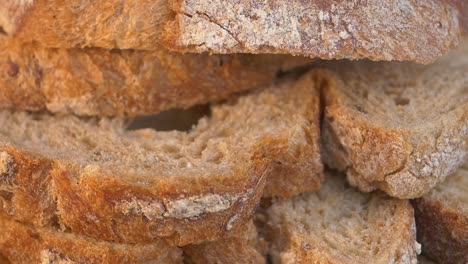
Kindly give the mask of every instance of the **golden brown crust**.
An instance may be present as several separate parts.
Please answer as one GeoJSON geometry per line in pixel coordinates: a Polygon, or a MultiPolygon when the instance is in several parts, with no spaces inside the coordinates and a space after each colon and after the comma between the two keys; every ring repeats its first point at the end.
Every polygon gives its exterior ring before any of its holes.
{"type": "Polygon", "coordinates": [[[111,0],[94,1],[86,0],[61,0],[57,1],[45,0],[27,0],[23,1],[5,0],[0,7],[0,26],[4,32],[22,42],[31,42],[36,41],[48,47],[70,48],[75,47],[100,47],[108,49],[137,49],[152,50],[158,48],[164,24],[170,19],[171,13],[167,6],[167,0],[143,0],[133,1],[111,0]]]}
{"type": "MultiPolygon", "coordinates": [[[[250,217],[262,194],[271,175],[279,175],[272,168],[282,171],[287,171],[299,179],[292,182],[300,185],[291,187],[278,193],[273,192],[276,188],[270,188],[268,195],[291,196],[297,192],[318,189],[323,177],[317,135],[318,127],[311,126],[318,123],[318,92],[308,75],[297,81],[290,80],[278,87],[272,87],[264,91],[279,92],[266,98],[274,107],[275,100],[282,100],[292,109],[297,110],[294,114],[298,120],[297,127],[285,128],[284,133],[272,136],[260,134],[250,149],[242,149],[236,157],[236,165],[226,173],[194,176],[180,175],[160,177],[156,170],[154,180],[143,183],[124,173],[119,176],[92,166],[79,165],[69,161],[46,157],[6,143],[0,144],[0,196],[3,209],[13,218],[39,226],[58,226],[71,231],[104,240],[131,243],[143,243],[158,238],[163,238],[171,244],[182,245],[192,244],[220,239],[230,231],[239,229],[250,217]],[[191,210],[190,203],[199,203],[203,205],[203,201],[214,208],[203,208],[193,213],[186,212],[191,210]],[[295,95],[285,101],[284,93],[290,91],[295,95]]],[[[282,181],[277,177],[274,182],[280,186],[292,183],[284,176],[282,181]]],[[[292,116],[278,114],[289,120],[292,116]]],[[[284,111],[280,107],[273,110],[284,111]]],[[[248,96],[257,97],[255,93],[248,96]]]]}
{"type": "Polygon", "coordinates": [[[301,0],[287,1],[260,1],[244,0],[235,2],[223,0],[210,1],[196,0],[172,0],[171,8],[176,12],[175,19],[167,24],[166,29],[165,45],[172,50],[188,52],[235,53],[283,53],[328,59],[341,58],[357,59],[414,61],[420,63],[430,63],[457,45],[461,34],[464,15],[463,6],[450,4],[444,0],[416,1],[399,0],[383,1],[374,0],[360,1],[305,1],[301,0]]]}
{"type": "Polygon", "coordinates": [[[325,100],[324,118],[322,127],[323,159],[330,167],[346,172],[349,182],[363,191],[367,192],[377,189],[383,190],[391,196],[406,199],[421,197],[452,173],[466,160],[468,152],[467,129],[468,107],[466,83],[464,79],[464,73],[468,68],[466,48],[452,53],[433,64],[426,66],[407,63],[343,62],[320,64],[327,69],[316,72],[323,79],[323,96],[325,100]],[[446,102],[434,106],[430,103],[446,102]],[[401,103],[401,96],[405,102],[401,103]]]}
{"type": "Polygon", "coordinates": [[[182,55],[159,48],[153,51],[114,50],[110,51],[102,49],[56,49],[44,48],[36,44],[20,44],[15,41],[10,41],[0,36],[0,107],[30,110],[47,110],[57,113],[71,113],[81,115],[130,115],[155,113],[172,108],[186,108],[192,105],[225,99],[236,92],[254,88],[272,83],[277,73],[293,67],[309,63],[308,59],[283,56],[267,55],[263,56],[239,55],[225,56],[221,55],[193,54],[182,55]]]}
{"type": "Polygon", "coordinates": [[[442,264],[448,263],[455,264],[468,263],[468,216],[460,211],[452,209],[441,202],[436,200],[432,200],[428,197],[423,197],[412,201],[415,211],[418,241],[422,244],[423,253],[442,264]]]}
{"type": "Polygon", "coordinates": [[[103,175],[98,172],[91,175],[87,175],[58,161],[50,160],[9,146],[0,146],[1,152],[12,156],[12,162],[8,165],[11,171],[1,175],[0,188],[2,190],[3,210],[16,219],[39,226],[60,226],[78,233],[104,240],[128,243],[145,243],[159,237],[166,239],[171,244],[183,245],[218,239],[224,236],[230,230],[237,230],[250,216],[261,195],[265,181],[264,173],[266,168],[261,160],[255,161],[258,167],[237,172],[240,178],[227,179],[220,176],[220,180],[215,178],[171,180],[163,181],[154,186],[144,187],[137,187],[130,183],[115,177],[103,175]],[[218,212],[202,214],[198,216],[188,218],[184,217],[157,217],[157,212],[145,214],[144,206],[149,206],[148,210],[152,210],[163,202],[182,197],[201,197],[212,194],[223,196],[241,196],[230,208],[218,212]],[[132,201],[136,202],[141,211],[131,208],[121,209],[132,201]],[[38,168],[47,168],[37,173],[38,168]],[[210,186],[209,191],[205,186],[210,186]]]}
{"type": "Polygon", "coordinates": [[[163,241],[154,241],[150,244],[121,244],[104,242],[73,234],[59,232],[47,229],[33,228],[19,223],[5,217],[0,219],[0,253],[4,255],[13,263],[145,263],[151,261],[151,263],[182,263],[182,254],[181,250],[175,247],[171,247],[163,241]]]}

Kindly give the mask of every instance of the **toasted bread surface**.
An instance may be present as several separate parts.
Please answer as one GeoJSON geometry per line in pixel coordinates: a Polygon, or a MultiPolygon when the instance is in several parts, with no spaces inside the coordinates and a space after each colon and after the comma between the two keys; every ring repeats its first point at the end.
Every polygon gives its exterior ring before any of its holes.
{"type": "Polygon", "coordinates": [[[45,48],[35,43],[21,44],[0,35],[0,108],[11,108],[31,111],[46,110],[56,113],[90,116],[112,116],[150,114],[173,108],[187,108],[194,105],[226,99],[238,92],[263,86],[273,83],[277,74],[310,63],[308,59],[296,57],[268,55],[256,56],[239,54],[230,56],[223,55],[191,54],[184,55],[162,49],[150,51],[90,49],[59,49],[45,48]]]}
{"type": "Polygon", "coordinates": [[[332,167],[346,172],[349,182],[363,191],[370,191],[380,189],[395,197],[402,198],[414,198],[423,196],[466,161],[468,157],[468,73],[468,45],[464,44],[462,48],[442,58],[435,63],[427,66],[409,63],[356,61],[324,62],[318,65],[325,101],[324,121],[322,126],[324,150],[324,162],[332,167]]]}
{"type": "Polygon", "coordinates": [[[21,224],[4,216],[0,217],[0,251],[12,264],[33,263],[100,263],[152,263],[171,264],[182,263],[182,251],[175,247],[171,247],[163,241],[154,241],[149,244],[122,244],[99,241],[86,237],[70,233],[59,232],[52,229],[36,228],[21,224]]]}
{"type": "Polygon", "coordinates": [[[261,196],[280,196],[289,197],[298,193],[319,188],[323,176],[319,147],[319,96],[311,75],[307,74],[299,79],[289,78],[272,87],[252,92],[232,102],[213,106],[211,115],[202,119],[188,132],[173,131],[163,132],[147,129],[127,131],[124,119],[91,118],[83,119],[75,117],[5,111],[0,113],[0,183],[2,209],[15,219],[39,226],[57,225],[74,232],[105,240],[129,243],[144,243],[156,238],[163,238],[172,244],[184,245],[219,239],[227,232],[241,227],[251,215],[261,196]],[[289,171],[289,175],[282,175],[280,171],[289,171]]]}

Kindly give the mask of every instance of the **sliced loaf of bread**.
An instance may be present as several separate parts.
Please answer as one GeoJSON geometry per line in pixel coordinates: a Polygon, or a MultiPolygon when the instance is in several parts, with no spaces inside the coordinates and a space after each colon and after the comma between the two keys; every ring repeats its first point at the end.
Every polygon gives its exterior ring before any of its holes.
{"type": "Polygon", "coordinates": [[[36,44],[27,44],[21,45],[14,41],[10,41],[0,35],[0,108],[11,108],[29,110],[48,110],[55,113],[71,113],[79,115],[100,115],[110,116],[126,114],[130,115],[154,113],[171,108],[186,108],[192,105],[225,99],[234,93],[271,84],[278,73],[302,65],[308,64],[310,60],[305,58],[269,55],[260,56],[242,55],[241,54],[229,56],[201,54],[184,55],[160,49],[152,51],[89,49],[48,49],[36,44]]]}
{"type": "Polygon", "coordinates": [[[182,250],[176,247],[171,247],[166,243],[162,241],[154,241],[149,244],[122,244],[98,241],[87,237],[74,234],[55,231],[51,229],[41,228],[36,228],[21,224],[4,216],[0,216],[0,254],[4,255],[12,264],[34,263],[51,264],[65,264],[84,263],[88,264],[143,263],[166,264],[182,264],[182,250]]]}
{"type": "Polygon", "coordinates": [[[176,14],[175,19],[167,25],[167,47],[179,51],[223,53],[284,53],[329,59],[338,58],[384,60],[409,60],[421,63],[430,63],[453,47],[457,45],[468,14],[465,4],[457,4],[458,1],[436,0],[426,1],[406,0],[324,1],[315,0],[267,1],[245,0],[240,1],[220,0],[209,1],[199,0],[170,0],[172,8],[176,14]]]}
{"type": "Polygon", "coordinates": [[[419,199],[413,200],[415,211],[418,241],[422,244],[423,253],[441,264],[463,264],[468,263],[468,163],[465,167],[461,168],[442,183],[436,186],[431,192],[419,199]]]}
{"type": "Polygon", "coordinates": [[[416,233],[413,210],[409,202],[388,197],[382,193],[363,194],[352,188],[348,187],[343,175],[327,173],[325,182],[319,191],[302,194],[289,200],[274,203],[267,211],[268,218],[267,235],[271,242],[270,253],[273,263],[344,263],[348,264],[361,263],[373,263],[378,264],[399,263],[404,264],[417,263],[417,255],[421,247],[416,241],[416,233]]]}
{"type": "Polygon", "coordinates": [[[395,197],[404,198],[413,198],[422,196],[456,170],[468,157],[468,43],[431,65],[426,66],[409,63],[401,63],[358,61],[322,62],[316,66],[323,69],[319,73],[325,100],[325,109],[323,127],[324,161],[330,166],[346,172],[349,182],[363,191],[370,191],[380,189],[395,197]]]}
{"type": "Polygon", "coordinates": [[[203,118],[188,132],[175,131],[163,132],[151,129],[127,130],[124,119],[80,119],[76,117],[4,111],[0,114],[0,207],[8,214],[18,220],[40,226],[58,225],[74,232],[109,241],[144,243],[160,237],[174,244],[183,245],[218,239],[228,231],[241,227],[251,215],[261,196],[289,196],[319,188],[322,177],[322,166],[319,149],[319,97],[312,75],[306,74],[298,80],[290,77],[272,87],[250,93],[228,103],[214,106],[210,116],[203,118]]]}

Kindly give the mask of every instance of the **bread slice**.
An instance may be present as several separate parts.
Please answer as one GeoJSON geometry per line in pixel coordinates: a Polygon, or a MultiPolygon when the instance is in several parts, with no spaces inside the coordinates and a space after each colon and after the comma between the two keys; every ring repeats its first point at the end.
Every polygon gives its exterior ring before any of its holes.
{"type": "Polygon", "coordinates": [[[235,264],[265,264],[266,262],[265,256],[262,253],[258,248],[258,237],[257,230],[252,221],[240,232],[234,233],[229,237],[220,241],[211,242],[207,242],[197,245],[188,246],[183,248],[184,252],[184,262],[192,264],[220,264],[224,263],[235,264]]]}
{"type": "Polygon", "coordinates": [[[270,253],[273,263],[383,263],[417,263],[417,256],[420,246],[416,241],[416,232],[412,207],[407,200],[400,200],[387,197],[381,193],[363,194],[347,186],[343,175],[327,173],[325,182],[319,191],[302,194],[292,199],[275,203],[268,209],[268,220],[269,237],[271,244],[270,253]]]}
{"type": "Polygon", "coordinates": [[[376,0],[356,1],[304,1],[300,0],[286,1],[263,1],[245,0],[238,2],[223,0],[208,1],[200,0],[137,0],[133,1],[111,0],[102,1],[80,0],[59,1],[43,0],[25,1],[5,0],[0,7],[0,31],[22,42],[38,42],[48,47],[62,48],[81,47],[100,47],[108,49],[134,49],[153,50],[158,49],[162,39],[166,39],[166,47],[180,51],[226,53],[283,53],[324,58],[369,58],[375,60],[409,60],[425,63],[432,62],[457,44],[461,30],[468,29],[466,5],[460,0],[433,0],[429,1],[403,0],[380,1],[376,0]]]}
{"type": "Polygon", "coordinates": [[[170,0],[171,6],[176,14],[174,21],[168,24],[166,40],[168,48],[179,51],[223,53],[284,53],[329,59],[340,59],[344,58],[355,59],[368,58],[374,60],[397,60],[414,61],[420,63],[430,63],[453,47],[457,45],[465,22],[462,20],[467,13],[462,4],[453,4],[454,1],[436,0],[430,1],[400,0],[380,1],[376,0],[358,1],[305,1],[301,0],[283,1],[263,1],[245,0],[238,2],[223,0],[208,1],[200,0],[170,0]]]}
{"type": "Polygon", "coordinates": [[[185,108],[198,104],[224,99],[237,92],[271,84],[278,73],[310,63],[310,59],[270,55],[261,56],[243,55],[226,56],[201,54],[183,55],[161,49],[150,51],[87,49],[48,49],[35,44],[20,44],[0,36],[0,107],[30,110],[48,110],[55,113],[71,113],[81,115],[104,115],[109,116],[126,114],[130,115],[156,113],[171,108],[185,108]]]}
{"type": "Polygon", "coordinates": [[[107,263],[111,264],[116,263],[152,263],[171,264],[182,263],[182,251],[176,247],[171,247],[166,243],[162,241],[155,241],[150,244],[122,244],[98,241],[90,238],[70,233],[65,233],[47,229],[35,228],[24,225],[2,216],[0,219],[0,253],[7,257],[13,263],[97,263],[107,263]]]}
{"type": "Polygon", "coordinates": [[[414,200],[413,203],[415,210],[418,240],[422,245],[423,253],[441,263],[460,264],[468,263],[468,164],[465,164],[465,168],[461,168],[442,183],[436,186],[431,192],[419,199],[414,200]]]}
{"type": "Polygon", "coordinates": [[[468,157],[468,42],[462,47],[428,66],[417,65],[409,63],[375,63],[366,61],[358,62],[325,62],[317,66],[327,70],[321,73],[325,102],[325,110],[323,128],[324,161],[330,166],[346,172],[349,182],[363,191],[370,191],[380,189],[395,197],[404,198],[413,198],[422,196],[456,170],[468,157]]]}
{"type": "Polygon", "coordinates": [[[76,117],[3,111],[0,115],[0,207],[15,219],[39,226],[59,225],[74,232],[105,240],[132,243],[143,243],[161,237],[174,244],[185,245],[218,239],[231,229],[235,230],[246,222],[262,195],[288,197],[305,191],[318,189],[323,176],[319,147],[319,95],[311,75],[307,74],[299,79],[289,78],[268,89],[262,89],[238,98],[234,102],[213,106],[211,116],[203,118],[188,132],[174,131],[162,133],[149,128],[128,132],[123,119],[80,119],[76,117]]]}

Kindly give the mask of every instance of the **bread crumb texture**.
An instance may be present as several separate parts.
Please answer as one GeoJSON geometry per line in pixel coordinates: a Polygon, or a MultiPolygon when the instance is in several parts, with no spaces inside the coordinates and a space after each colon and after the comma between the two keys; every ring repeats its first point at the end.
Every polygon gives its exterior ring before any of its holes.
{"type": "Polygon", "coordinates": [[[275,196],[290,197],[302,192],[318,189],[323,178],[319,141],[319,94],[311,75],[307,74],[297,79],[293,75],[268,88],[260,89],[233,99],[229,102],[212,105],[211,114],[202,118],[188,131],[159,131],[149,128],[129,130],[126,118],[81,118],[70,115],[56,115],[15,111],[0,111],[0,170],[11,172],[14,186],[0,180],[0,196],[6,202],[2,205],[12,218],[39,226],[54,226],[104,240],[129,243],[145,243],[161,237],[169,242],[180,246],[218,239],[231,230],[238,230],[250,217],[262,196],[275,196]]]}
{"type": "Polygon", "coordinates": [[[416,232],[413,211],[408,201],[391,198],[381,193],[363,194],[347,185],[344,175],[327,173],[325,182],[319,191],[306,193],[297,196],[290,200],[274,203],[268,211],[269,219],[267,229],[271,238],[270,254],[274,263],[403,263],[417,263],[417,256],[420,252],[420,246],[416,241],[416,232]]]}
{"type": "Polygon", "coordinates": [[[428,66],[406,63],[360,62],[323,62],[317,67],[322,69],[324,98],[326,102],[323,128],[324,160],[329,166],[345,171],[351,184],[358,187],[363,191],[382,190],[393,196],[401,198],[412,198],[421,197],[452,173],[467,160],[468,146],[468,74],[468,48],[466,44],[459,49],[428,66]]]}

